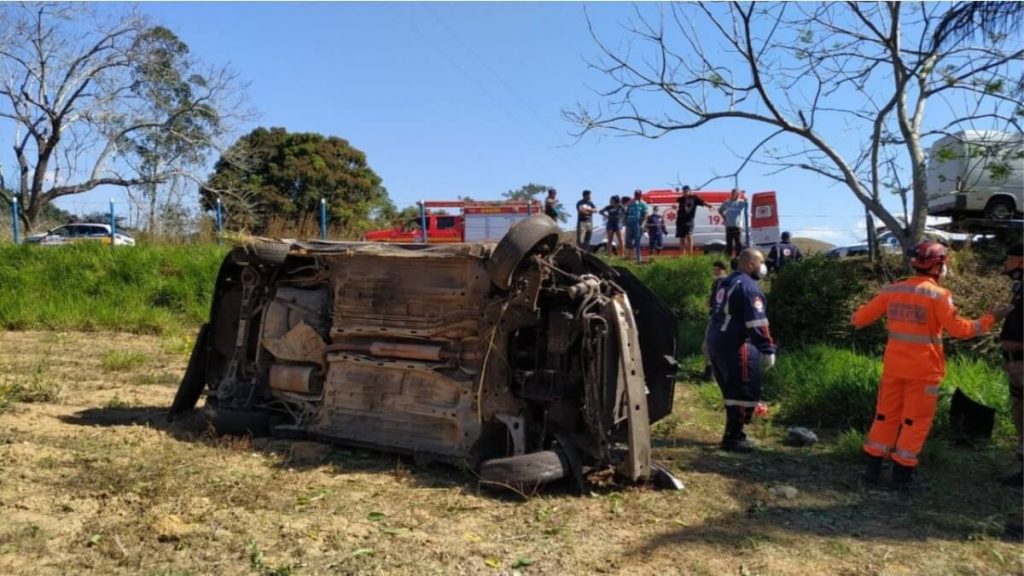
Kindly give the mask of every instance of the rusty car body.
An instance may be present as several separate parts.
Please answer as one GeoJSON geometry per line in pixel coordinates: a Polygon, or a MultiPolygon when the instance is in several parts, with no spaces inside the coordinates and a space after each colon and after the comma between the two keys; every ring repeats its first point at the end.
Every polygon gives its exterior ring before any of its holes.
{"type": "Polygon", "coordinates": [[[627,270],[612,268],[598,258],[561,241],[554,221],[539,215],[517,223],[498,244],[405,245],[333,242],[266,242],[233,248],[219,271],[209,322],[202,327],[170,412],[172,419],[191,412],[205,392],[204,416],[221,432],[301,437],[469,463],[486,482],[516,486],[534,485],[613,467],[628,480],[647,480],[652,474],[649,426],[672,410],[675,365],[675,320],[665,305],[627,270]]]}

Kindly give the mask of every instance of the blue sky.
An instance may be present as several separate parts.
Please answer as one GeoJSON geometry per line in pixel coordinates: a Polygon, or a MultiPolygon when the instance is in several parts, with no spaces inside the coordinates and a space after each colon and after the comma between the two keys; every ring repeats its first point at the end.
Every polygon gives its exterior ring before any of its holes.
{"type": "MultiPolygon", "coordinates": [[[[232,67],[249,85],[248,98],[260,117],[244,131],[260,125],[341,136],[365,153],[398,207],[423,199],[450,199],[464,194],[477,199],[496,199],[503,192],[533,181],[555,186],[564,200],[574,200],[582,189],[592,189],[597,200],[643,188],[666,187],[678,181],[698,185],[716,173],[728,173],[740,162],[731,150],[742,151],[758,138],[744,123],[723,123],[657,140],[591,135],[576,143],[560,111],[597,99],[591,88],[604,80],[585,63],[599,54],[587,28],[581,3],[147,3],[140,9],[178,34],[200,60],[232,67]]],[[[749,191],[778,190],[783,229],[835,243],[849,243],[863,236],[863,209],[850,192],[810,173],[794,171],[768,176],[766,167],[752,166],[743,174],[739,185],[749,191]]],[[[629,17],[632,7],[624,3],[588,4],[589,13],[606,37],[622,36],[616,25],[629,17]]],[[[63,207],[77,211],[102,207],[108,197],[122,198],[118,190],[101,190],[58,202],[63,207]]],[[[725,189],[732,185],[725,181],[714,188],[725,189]]]]}

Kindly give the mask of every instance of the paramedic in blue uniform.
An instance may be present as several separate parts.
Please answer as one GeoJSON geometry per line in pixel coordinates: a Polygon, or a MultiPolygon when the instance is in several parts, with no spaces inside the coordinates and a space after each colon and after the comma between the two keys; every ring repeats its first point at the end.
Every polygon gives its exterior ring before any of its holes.
{"type": "Polygon", "coordinates": [[[743,432],[744,425],[750,422],[753,413],[761,398],[761,373],[774,365],[775,345],[771,337],[766,312],[766,298],[757,282],[766,272],[763,255],[759,250],[747,248],[740,253],[737,269],[717,286],[713,299],[712,315],[707,334],[707,340],[714,376],[722,392],[726,413],[726,425],[720,448],[727,451],[748,452],[753,451],[753,445],[743,432]]]}
{"type": "Polygon", "coordinates": [[[659,207],[654,206],[651,213],[648,217],[646,223],[646,229],[649,240],[649,249],[652,254],[660,254],[664,246],[664,238],[667,234],[667,230],[662,216],[659,212],[659,207]]]}
{"type": "Polygon", "coordinates": [[[781,241],[772,246],[766,263],[770,272],[776,272],[780,270],[790,261],[801,261],[803,257],[802,253],[796,245],[791,243],[791,237],[790,232],[786,231],[781,234],[781,241]]]}

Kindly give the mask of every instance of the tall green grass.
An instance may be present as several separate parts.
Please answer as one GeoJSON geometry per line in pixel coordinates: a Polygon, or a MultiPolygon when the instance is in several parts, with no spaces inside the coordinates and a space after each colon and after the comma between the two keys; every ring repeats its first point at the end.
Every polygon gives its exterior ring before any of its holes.
{"type": "MultiPolygon", "coordinates": [[[[787,354],[780,354],[775,368],[765,374],[765,398],[778,404],[775,419],[782,423],[840,430],[854,429],[863,430],[869,426],[873,415],[882,366],[879,357],[861,355],[849,350],[839,349],[824,345],[815,345],[787,354]]],[[[952,392],[958,387],[976,401],[996,409],[997,415],[995,436],[1005,438],[1013,433],[1008,414],[1008,390],[1004,373],[993,364],[980,359],[957,357],[949,360],[933,427],[937,435],[949,432],[949,405],[952,392]]]]}
{"type": "Polygon", "coordinates": [[[712,280],[712,264],[717,259],[728,260],[723,256],[695,255],[693,256],[656,259],[642,265],[629,264],[625,265],[670,307],[678,320],[677,355],[682,357],[700,353],[708,318],[708,302],[712,280]]]}
{"type": "Polygon", "coordinates": [[[9,329],[109,330],[143,333],[172,333],[198,325],[207,317],[217,272],[227,249],[216,245],[109,247],[85,243],[58,247],[0,245],[0,328],[9,329]]]}

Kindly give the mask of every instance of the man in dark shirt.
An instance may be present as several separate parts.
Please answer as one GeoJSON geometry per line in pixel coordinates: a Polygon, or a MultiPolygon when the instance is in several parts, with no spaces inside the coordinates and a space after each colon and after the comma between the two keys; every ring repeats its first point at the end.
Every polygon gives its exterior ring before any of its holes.
{"type": "Polygon", "coordinates": [[[693,240],[692,236],[694,228],[694,222],[696,211],[699,206],[708,206],[703,199],[696,195],[692,194],[689,186],[683,186],[681,194],[678,199],[678,206],[676,224],[676,237],[680,238],[680,248],[683,254],[691,254],[693,246],[693,240]]]}
{"type": "MultiPolygon", "coordinates": [[[[1012,289],[1012,310],[1005,319],[1000,334],[1000,341],[1003,352],[1005,370],[1008,376],[1012,410],[1012,420],[1017,433],[1017,460],[1024,460],[1024,434],[1022,428],[1024,417],[1024,305],[1022,305],[1022,284],[1024,273],[1024,244],[1017,243],[1008,249],[1002,272],[1013,280],[1012,289]]],[[[1020,488],[1024,483],[1024,469],[1001,479],[1003,483],[1020,488]]]]}
{"type": "Polygon", "coordinates": [[[548,190],[548,191],[544,206],[544,214],[558,222],[559,219],[557,195],[557,191],[553,188],[548,190]]]}
{"type": "Polygon", "coordinates": [[[582,193],[582,198],[577,202],[576,206],[578,218],[576,233],[576,237],[577,247],[589,252],[592,233],[592,215],[596,211],[596,207],[591,200],[591,190],[584,190],[582,193]]]}
{"type": "Polygon", "coordinates": [[[770,272],[774,272],[782,269],[790,261],[800,261],[803,257],[800,248],[790,242],[791,236],[788,231],[781,234],[781,241],[772,246],[766,263],[770,272]]]}

